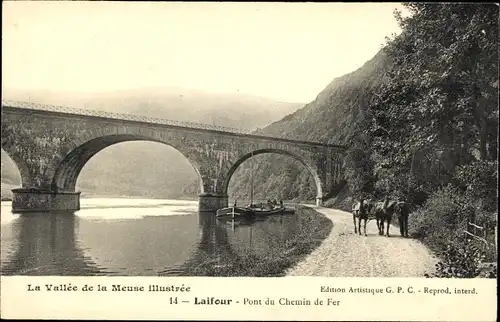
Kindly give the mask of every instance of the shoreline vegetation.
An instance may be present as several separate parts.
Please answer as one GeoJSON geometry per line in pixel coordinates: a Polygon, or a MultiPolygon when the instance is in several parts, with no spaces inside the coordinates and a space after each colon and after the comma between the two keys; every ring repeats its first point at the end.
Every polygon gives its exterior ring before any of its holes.
{"type": "Polygon", "coordinates": [[[144,196],[140,196],[118,195],[106,195],[100,194],[84,193],[82,192],[80,196],[84,199],[95,199],[102,198],[123,199],[141,199],[162,200],[166,199],[171,200],[181,200],[194,201],[199,200],[195,197],[190,196],[172,197],[164,197],[144,196]]]}

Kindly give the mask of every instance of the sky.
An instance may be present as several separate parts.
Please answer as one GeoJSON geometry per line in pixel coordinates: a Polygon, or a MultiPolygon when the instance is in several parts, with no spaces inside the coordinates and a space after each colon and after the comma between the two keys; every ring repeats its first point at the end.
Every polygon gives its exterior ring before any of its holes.
{"type": "Polygon", "coordinates": [[[380,50],[387,36],[401,32],[393,15],[394,8],[402,8],[398,3],[240,3],[136,2],[72,2],[3,1],[2,38],[2,90],[15,89],[38,89],[54,91],[93,93],[136,88],[165,86],[205,90],[209,92],[228,93],[240,92],[284,101],[306,103],[311,101],[335,78],[359,68],[380,50]]]}

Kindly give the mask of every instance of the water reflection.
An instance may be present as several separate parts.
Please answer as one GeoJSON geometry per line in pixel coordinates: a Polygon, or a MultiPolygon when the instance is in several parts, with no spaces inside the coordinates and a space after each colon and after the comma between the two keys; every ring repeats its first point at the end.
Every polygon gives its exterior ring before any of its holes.
{"type": "Polygon", "coordinates": [[[198,212],[199,238],[197,244],[193,249],[188,260],[182,266],[171,268],[167,267],[158,273],[161,275],[190,275],[194,271],[204,271],[204,268],[208,266],[212,269],[216,269],[229,264],[236,256],[229,242],[227,231],[223,226],[217,224],[217,220],[214,213],[206,212],[198,212]]]}
{"type": "MultiPolygon", "coordinates": [[[[234,228],[232,226],[229,239],[234,251],[239,254],[246,253],[251,253],[258,256],[264,256],[274,249],[282,248],[285,243],[293,238],[299,233],[301,228],[300,215],[296,214],[294,215],[277,215],[268,217],[248,223],[237,223],[234,228]]],[[[226,227],[231,226],[227,222],[226,227]]]]}
{"type": "Polygon", "coordinates": [[[96,266],[92,259],[85,255],[80,245],[76,242],[75,233],[78,221],[74,213],[61,213],[52,214],[36,213],[20,216],[12,221],[10,227],[10,233],[7,228],[2,230],[2,248],[6,247],[11,250],[6,255],[6,260],[2,259],[2,274],[7,275],[97,275],[105,273],[104,269],[96,266]]]}
{"type": "Polygon", "coordinates": [[[264,259],[286,248],[287,243],[298,235],[301,229],[300,212],[294,215],[278,215],[251,222],[220,221],[215,218],[215,214],[206,212],[198,213],[194,204],[171,204],[161,203],[156,206],[148,205],[143,207],[131,205],[129,199],[124,207],[109,207],[109,203],[102,201],[103,205],[93,200],[94,204],[75,213],[39,213],[16,215],[6,213],[2,203],[1,248],[1,275],[142,275],[205,275],[214,276],[227,274],[228,270],[235,269],[234,274],[238,275],[237,266],[246,258],[264,259]]]}

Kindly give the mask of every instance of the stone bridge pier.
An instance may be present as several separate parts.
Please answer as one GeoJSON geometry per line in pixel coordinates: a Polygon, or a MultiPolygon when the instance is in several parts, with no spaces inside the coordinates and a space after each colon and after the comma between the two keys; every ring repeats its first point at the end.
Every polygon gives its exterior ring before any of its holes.
{"type": "Polygon", "coordinates": [[[343,147],[321,143],[301,141],[243,133],[238,133],[235,129],[215,128],[211,126],[192,123],[183,123],[172,121],[109,113],[54,107],[7,104],[2,103],[2,117],[1,140],[2,148],[16,164],[21,174],[21,188],[13,190],[13,199],[12,204],[14,212],[74,211],[80,209],[80,194],[76,189],[77,178],[87,161],[104,148],[121,142],[134,141],[153,141],[170,145],[182,153],[192,165],[200,180],[199,193],[199,211],[211,211],[228,206],[228,188],[229,182],[236,169],[246,160],[258,154],[267,153],[276,153],[290,156],[300,161],[313,176],[317,189],[317,203],[321,204],[323,197],[329,195],[342,180],[342,163],[343,147]]]}

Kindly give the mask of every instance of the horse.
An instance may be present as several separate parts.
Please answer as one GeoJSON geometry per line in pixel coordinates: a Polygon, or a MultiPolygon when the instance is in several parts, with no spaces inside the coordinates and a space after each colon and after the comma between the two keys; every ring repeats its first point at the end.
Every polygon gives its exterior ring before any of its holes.
{"type": "Polygon", "coordinates": [[[352,207],[354,230],[355,234],[359,232],[359,235],[361,235],[361,220],[364,220],[364,236],[367,236],[366,231],[366,226],[368,218],[367,205],[364,199],[361,199],[360,202],[354,203],[352,207]],[[356,218],[358,218],[358,226],[357,228],[356,222],[356,218]]]}
{"type": "Polygon", "coordinates": [[[370,199],[369,199],[365,201],[367,216],[368,214],[368,221],[375,219],[375,202],[370,199]]]}
{"type": "Polygon", "coordinates": [[[377,223],[377,227],[379,231],[379,235],[384,235],[384,222],[387,221],[387,225],[386,236],[389,237],[389,231],[390,225],[394,211],[395,205],[396,203],[393,201],[391,201],[386,197],[383,202],[379,202],[375,203],[374,207],[374,211],[377,223]]]}
{"type": "Polygon", "coordinates": [[[400,201],[396,203],[395,208],[395,212],[397,215],[398,220],[400,229],[400,233],[402,237],[408,237],[408,223],[409,211],[409,207],[407,203],[403,201],[400,201]]]}

